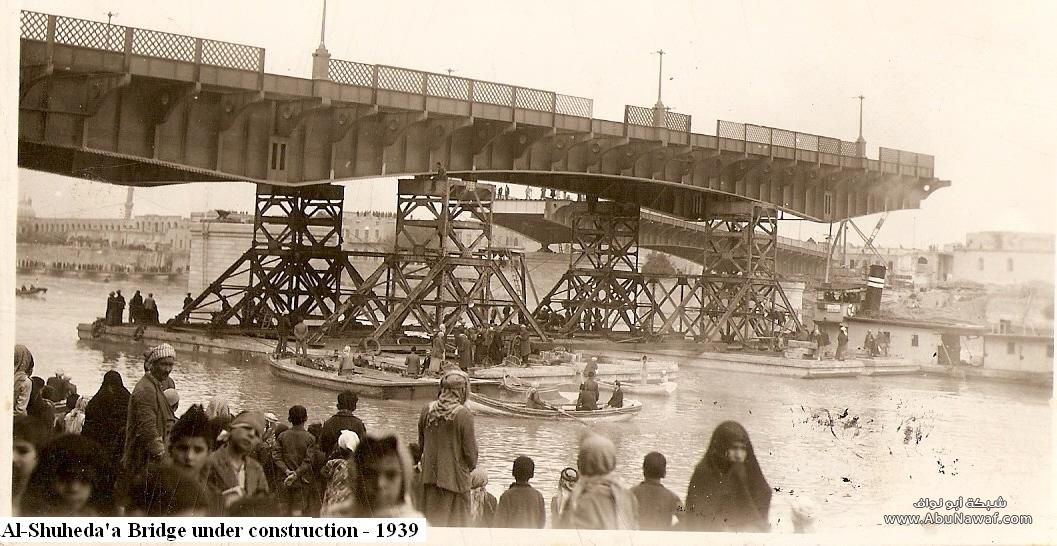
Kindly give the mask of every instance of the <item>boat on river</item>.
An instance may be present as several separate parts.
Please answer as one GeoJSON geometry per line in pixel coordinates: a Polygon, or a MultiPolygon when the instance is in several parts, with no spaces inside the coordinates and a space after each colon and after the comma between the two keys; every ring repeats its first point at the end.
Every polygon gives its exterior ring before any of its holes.
{"type": "MultiPolygon", "coordinates": [[[[299,365],[297,357],[266,355],[265,358],[273,375],[288,380],[336,391],[350,390],[361,396],[370,398],[404,400],[425,399],[435,399],[439,393],[439,379],[426,377],[418,378],[404,376],[398,373],[369,368],[357,367],[340,375],[329,369],[321,369],[299,365]]],[[[471,379],[471,388],[498,385],[495,381],[471,379]]],[[[310,358],[313,362],[317,363],[322,359],[310,358]]]]}
{"type": "MultiPolygon", "coordinates": [[[[621,382],[621,387],[624,392],[634,394],[668,396],[673,395],[678,386],[676,382],[667,381],[656,383],[648,383],[644,384],[640,383],[625,382],[621,382]]],[[[616,388],[615,384],[600,380],[596,380],[600,388],[614,391],[616,388]]]]}
{"type": "Polygon", "coordinates": [[[514,393],[527,395],[536,390],[541,393],[558,392],[559,385],[541,385],[539,381],[528,381],[522,380],[515,376],[507,374],[503,376],[500,381],[500,386],[505,390],[514,393]]]}
{"type": "Polygon", "coordinates": [[[48,289],[43,287],[35,287],[31,288],[16,288],[15,295],[21,297],[35,297],[46,294],[48,289]]]}
{"type": "Polygon", "coordinates": [[[586,411],[576,410],[576,404],[567,399],[553,402],[545,401],[545,403],[555,409],[537,409],[527,407],[525,401],[513,402],[495,399],[476,393],[471,393],[466,403],[466,407],[476,414],[540,420],[562,420],[588,422],[623,421],[632,418],[642,410],[642,405],[639,401],[625,399],[623,408],[606,408],[586,411]]]}

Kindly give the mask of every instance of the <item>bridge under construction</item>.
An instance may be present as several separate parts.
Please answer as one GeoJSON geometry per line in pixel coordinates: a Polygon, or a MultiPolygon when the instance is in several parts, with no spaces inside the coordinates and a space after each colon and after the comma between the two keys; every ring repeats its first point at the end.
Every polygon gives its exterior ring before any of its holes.
{"type": "Polygon", "coordinates": [[[131,187],[229,181],[256,184],[253,245],[176,317],[176,321],[205,325],[215,331],[275,328],[277,316],[296,315],[314,325],[313,338],[356,337],[385,341],[416,333],[430,335],[458,324],[520,326],[540,337],[598,336],[738,342],[769,340],[800,323],[780,285],[778,224],[785,214],[820,222],[841,221],[873,213],[915,208],[933,192],[951,183],[936,178],[932,156],[881,147],[878,159],[866,158],[864,143],[749,124],[717,121],[714,135],[693,132],[691,116],[656,107],[626,106],[622,122],[595,119],[592,100],[536,89],[331,58],[323,45],[314,54],[310,79],[265,73],[263,48],[33,12],[21,12],[19,166],[131,187]],[[564,215],[573,251],[568,270],[533,309],[526,306],[526,270],[521,254],[491,245],[496,202],[496,183],[522,184],[584,195],[564,215]],[[388,252],[350,252],[341,250],[343,191],[340,181],[397,176],[397,241],[388,252]],[[644,215],[692,223],[703,271],[695,275],[654,275],[641,272],[638,258],[644,215]],[[370,270],[352,264],[356,256],[380,258],[370,270]]]}

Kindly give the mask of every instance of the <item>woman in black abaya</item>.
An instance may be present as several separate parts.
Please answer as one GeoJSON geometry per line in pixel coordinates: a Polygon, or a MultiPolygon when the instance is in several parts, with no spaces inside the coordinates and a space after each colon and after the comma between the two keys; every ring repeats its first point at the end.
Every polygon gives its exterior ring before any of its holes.
{"type": "Polygon", "coordinates": [[[765,532],[769,530],[768,515],[771,497],[771,490],[760,469],[747,433],[741,425],[731,420],[719,425],[714,431],[704,458],[698,463],[690,480],[685,505],[686,515],[681,519],[685,529],[690,531],[765,532]]]}

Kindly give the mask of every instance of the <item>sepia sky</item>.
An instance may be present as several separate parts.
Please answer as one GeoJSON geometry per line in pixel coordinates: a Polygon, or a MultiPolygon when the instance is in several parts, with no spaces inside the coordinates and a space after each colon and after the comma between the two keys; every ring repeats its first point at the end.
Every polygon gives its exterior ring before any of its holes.
{"type": "MultiPolygon", "coordinates": [[[[892,213],[878,239],[885,246],[920,246],[962,241],[966,232],[988,230],[1053,231],[1057,168],[1054,153],[1057,112],[1052,95],[1057,86],[1057,50],[1045,36],[1056,9],[1053,2],[873,2],[683,1],[653,2],[601,1],[397,0],[377,1],[329,0],[326,45],[334,58],[442,72],[451,67],[455,74],[593,98],[595,118],[621,120],[625,103],[650,107],[656,100],[657,48],[666,50],[664,102],[675,110],[692,115],[694,132],[714,134],[717,118],[854,140],[858,132],[858,101],[851,97],[865,94],[865,134],[871,159],[882,146],[936,155],[936,176],[954,182],[925,201],[921,210],[892,213]]],[[[25,9],[105,21],[107,11],[116,12],[115,23],[266,47],[266,71],[308,78],[312,53],[318,44],[321,1],[202,1],[147,3],[122,0],[40,1],[22,2],[25,9]]],[[[125,190],[21,170],[20,195],[32,197],[38,216],[118,216],[125,190]]],[[[135,213],[183,214],[208,208],[252,210],[252,186],[211,184],[137,191],[135,213]]],[[[354,208],[392,208],[396,185],[389,179],[349,182],[345,195],[354,208]]],[[[826,226],[790,221],[780,227],[782,235],[805,238],[823,233],[826,226]]],[[[876,215],[857,222],[869,233],[876,215]]]]}

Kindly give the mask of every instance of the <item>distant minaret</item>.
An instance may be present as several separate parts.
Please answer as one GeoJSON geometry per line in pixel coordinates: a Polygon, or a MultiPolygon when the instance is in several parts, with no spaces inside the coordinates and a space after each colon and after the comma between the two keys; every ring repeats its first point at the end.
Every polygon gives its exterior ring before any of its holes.
{"type": "Polygon", "coordinates": [[[325,43],[326,9],[326,0],[323,0],[323,6],[320,43],[313,55],[312,76],[314,80],[329,80],[329,63],[331,56],[326,48],[325,43]]]}
{"type": "Polygon", "coordinates": [[[854,98],[859,99],[860,105],[859,128],[859,134],[856,143],[856,152],[859,157],[866,157],[866,142],[863,136],[863,102],[865,98],[862,94],[854,98]]]}
{"type": "Polygon", "coordinates": [[[129,220],[132,216],[134,187],[130,186],[127,189],[126,200],[124,206],[124,219],[129,220]]]}

